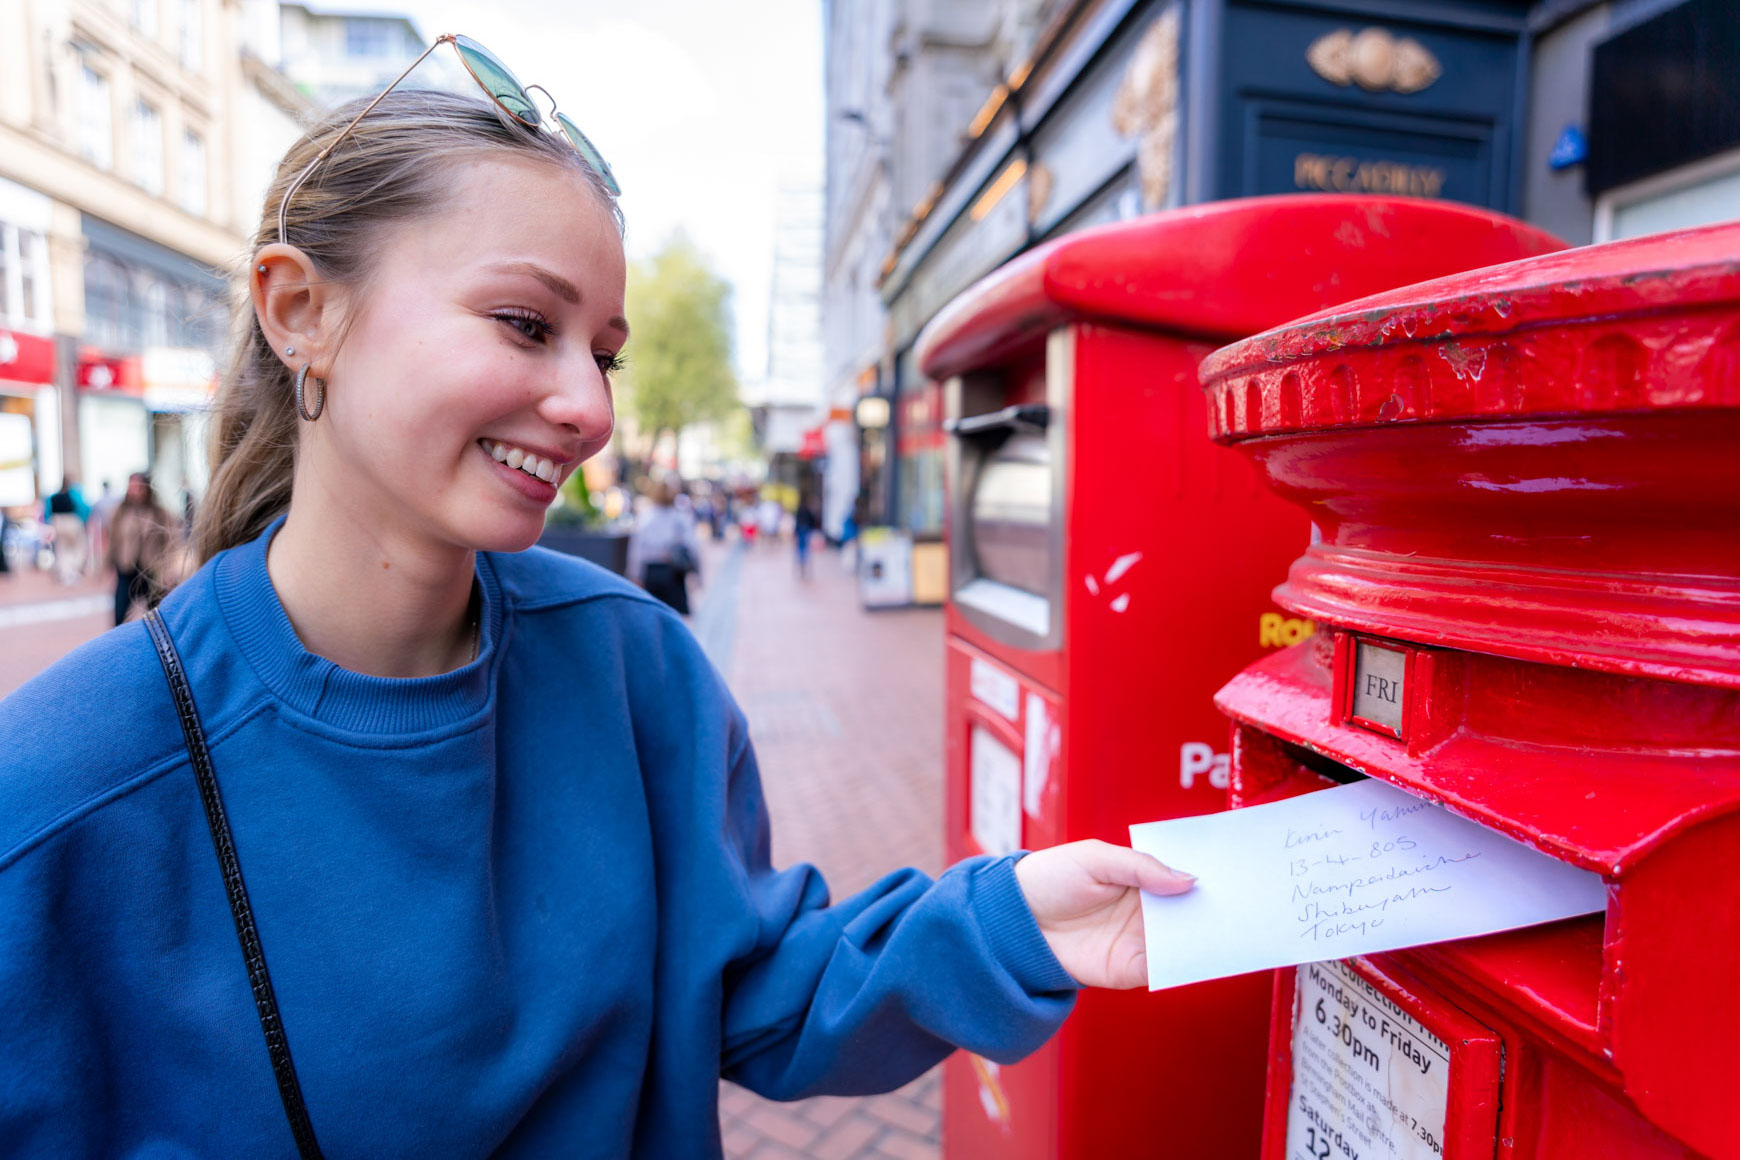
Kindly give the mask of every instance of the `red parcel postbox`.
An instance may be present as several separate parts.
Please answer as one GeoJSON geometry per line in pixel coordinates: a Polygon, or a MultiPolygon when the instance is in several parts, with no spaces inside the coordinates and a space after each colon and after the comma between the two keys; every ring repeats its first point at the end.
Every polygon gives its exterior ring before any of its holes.
{"type": "Polygon", "coordinates": [[[1248,453],[1277,492],[1307,512],[1322,532],[1275,594],[1289,614],[1317,621],[1317,637],[1249,665],[1217,698],[1232,721],[1233,801],[1243,806],[1367,775],[1383,779],[1606,879],[1606,913],[1519,931],[1276,972],[1263,1155],[1268,1160],[1345,1157],[1542,1158],[1740,1156],[1740,565],[1740,223],[1569,251],[1430,282],[1330,310],[1217,352],[1202,368],[1216,436],[1248,453]]]}
{"type": "MultiPolygon", "coordinates": [[[[1095,837],[1126,844],[1129,823],[1224,809],[1228,772],[1212,692],[1258,654],[1305,638],[1311,624],[1278,611],[1268,595],[1310,535],[1306,516],[1265,492],[1243,458],[1210,442],[1196,367],[1215,345],[1333,303],[1439,274],[1562,248],[1549,235],[1485,211],[1419,200],[1297,195],[1210,204],[1081,232],[1033,250],[982,281],[940,314],[919,341],[920,366],[947,387],[950,574],[947,620],[947,851],[950,859],[1095,837]]],[[[1059,1036],[1036,1056],[1011,1067],[957,1055],[945,1073],[945,1152],[951,1157],[1103,1158],[1161,1146],[1168,1157],[1225,1159],[1257,1154],[1270,978],[1230,979],[1162,995],[1087,993],[1059,1036]]]]}

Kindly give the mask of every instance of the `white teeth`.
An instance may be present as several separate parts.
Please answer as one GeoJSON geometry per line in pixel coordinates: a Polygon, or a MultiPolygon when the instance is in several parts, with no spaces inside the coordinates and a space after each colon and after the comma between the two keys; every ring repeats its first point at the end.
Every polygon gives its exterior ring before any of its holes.
{"type": "Polygon", "coordinates": [[[561,474],[556,462],[497,441],[483,440],[482,445],[496,460],[545,482],[554,484],[561,474]]]}

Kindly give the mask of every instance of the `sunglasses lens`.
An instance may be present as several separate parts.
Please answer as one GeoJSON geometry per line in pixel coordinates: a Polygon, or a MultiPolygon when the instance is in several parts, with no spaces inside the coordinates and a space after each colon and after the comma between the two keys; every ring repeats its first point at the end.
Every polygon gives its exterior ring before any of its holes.
{"type": "Polygon", "coordinates": [[[528,127],[535,128],[541,124],[540,114],[523,87],[506,65],[476,41],[462,35],[455,37],[454,43],[468,69],[489,95],[513,116],[528,127]]]}
{"type": "Polygon", "coordinates": [[[601,177],[612,196],[620,196],[621,190],[609,165],[589,139],[565,114],[557,113],[555,119],[563,132],[583,158],[601,177]]]}

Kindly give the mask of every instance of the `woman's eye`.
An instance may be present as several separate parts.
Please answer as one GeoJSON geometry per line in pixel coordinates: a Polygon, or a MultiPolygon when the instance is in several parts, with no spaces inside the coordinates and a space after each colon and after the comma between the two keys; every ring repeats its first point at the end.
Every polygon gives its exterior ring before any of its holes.
{"type": "Polygon", "coordinates": [[[621,353],[599,352],[595,357],[600,370],[607,377],[620,372],[626,366],[627,360],[621,353]]]}
{"type": "Polygon", "coordinates": [[[539,316],[527,313],[511,312],[503,312],[492,316],[498,321],[512,328],[524,339],[539,344],[546,342],[554,333],[554,328],[539,316]]]}

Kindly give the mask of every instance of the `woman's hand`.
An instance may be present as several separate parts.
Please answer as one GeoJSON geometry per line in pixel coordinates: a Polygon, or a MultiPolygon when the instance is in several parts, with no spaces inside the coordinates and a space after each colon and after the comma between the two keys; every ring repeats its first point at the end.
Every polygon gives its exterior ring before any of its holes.
{"type": "Polygon", "coordinates": [[[1139,890],[1162,895],[1179,895],[1193,888],[1195,877],[1168,867],[1147,854],[1095,840],[1066,844],[1030,853],[1014,865],[1017,881],[1045,939],[1065,970],[1083,986],[1128,989],[1147,984],[1146,951],[1139,890]]]}

